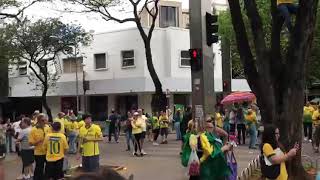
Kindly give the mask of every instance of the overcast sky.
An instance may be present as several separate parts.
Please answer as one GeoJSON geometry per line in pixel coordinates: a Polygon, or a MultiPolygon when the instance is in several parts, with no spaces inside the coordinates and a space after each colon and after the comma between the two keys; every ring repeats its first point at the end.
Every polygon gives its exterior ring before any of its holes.
{"type": "MultiPolygon", "coordinates": [[[[52,17],[59,17],[63,22],[67,23],[71,23],[71,22],[82,25],[86,30],[94,30],[95,33],[109,31],[117,29],[125,28],[135,26],[135,23],[130,23],[120,24],[113,22],[107,22],[102,19],[99,15],[95,14],[88,14],[68,13],[62,12],[67,5],[53,1],[55,3],[38,3],[26,10],[25,15],[35,20],[36,19],[52,17]]],[[[122,8],[122,11],[117,11],[113,12],[119,17],[123,17],[123,18],[133,15],[130,12],[130,8],[122,8]]],[[[174,1],[178,1],[182,2],[183,9],[188,9],[189,4],[189,0],[172,0],[174,1]]],[[[213,0],[214,2],[223,4],[226,3],[226,0],[213,0]]],[[[24,1],[30,1],[26,0],[24,1]]]]}

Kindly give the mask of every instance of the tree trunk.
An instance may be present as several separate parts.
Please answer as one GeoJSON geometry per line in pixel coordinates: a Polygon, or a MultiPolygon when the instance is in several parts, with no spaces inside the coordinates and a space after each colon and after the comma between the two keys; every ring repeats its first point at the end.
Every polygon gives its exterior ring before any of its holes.
{"type": "Polygon", "coordinates": [[[8,78],[8,61],[4,56],[3,59],[0,55],[1,59],[0,57],[0,88],[1,86],[0,91],[0,97],[8,97],[8,91],[9,87],[8,78]]]}
{"type": "Polygon", "coordinates": [[[45,85],[43,87],[42,98],[41,96],[42,100],[41,98],[42,102],[42,104],[45,109],[49,119],[49,122],[52,122],[53,120],[52,113],[50,108],[47,102],[47,98],[46,94],[47,96],[48,87],[49,86],[45,85]]]}
{"type": "Polygon", "coordinates": [[[153,113],[154,112],[158,112],[162,110],[166,110],[167,100],[166,96],[163,92],[162,89],[162,85],[156,72],[153,65],[151,48],[150,41],[151,40],[145,40],[144,42],[145,46],[145,50],[147,65],[149,72],[154,84],[155,88],[155,94],[153,95],[151,104],[153,113]]]}

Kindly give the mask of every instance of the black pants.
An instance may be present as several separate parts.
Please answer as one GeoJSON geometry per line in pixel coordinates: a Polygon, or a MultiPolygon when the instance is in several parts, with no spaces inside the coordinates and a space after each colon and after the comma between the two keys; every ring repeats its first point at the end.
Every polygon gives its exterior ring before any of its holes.
{"type": "Polygon", "coordinates": [[[143,134],[140,133],[138,134],[134,134],[135,141],[134,145],[135,151],[136,153],[139,147],[139,149],[140,153],[141,151],[141,146],[140,142],[141,136],[143,134]]]}
{"type": "Polygon", "coordinates": [[[238,143],[241,144],[241,137],[242,135],[243,144],[245,144],[246,132],[246,128],[245,124],[239,124],[237,125],[238,137],[238,143]]]}
{"type": "Polygon", "coordinates": [[[190,175],[189,180],[200,180],[200,176],[191,176],[190,175]]]}
{"type": "Polygon", "coordinates": [[[153,131],[154,135],[154,139],[153,139],[155,143],[157,141],[160,131],[160,129],[155,129],[153,131]]]}
{"type": "Polygon", "coordinates": [[[44,174],[45,170],[46,159],[46,155],[35,155],[35,165],[34,176],[34,180],[44,180],[45,178],[44,174]]]}
{"type": "Polygon", "coordinates": [[[60,160],[52,162],[47,162],[46,167],[46,178],[55,180],[62,179],[64,176],[63,167],[63,163],[64,159],[60,159],[60,160]]]}
{"type": "Polygon", "coordinates": [[[309,140],[312,139],[312,123],[303,123],[304,129],[304,137],[308,137],[309,140]]]}
{"type": "Polygon", "coordinates": [[[117,143],[118,141],[118,131],[115,124],[110,124],[109,129],[109,143],[111,140],[112,135],[114,135],[114,138],[117,143]]]}
{"type": "Polygon", "coordinates": [[[230,124],[230,133],[235,133],[236,125],[234,124],[230,124]]]}

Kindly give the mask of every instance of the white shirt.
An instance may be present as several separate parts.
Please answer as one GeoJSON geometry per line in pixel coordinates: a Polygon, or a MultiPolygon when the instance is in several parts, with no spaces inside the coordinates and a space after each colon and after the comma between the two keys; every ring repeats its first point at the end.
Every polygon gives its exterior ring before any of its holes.
{"type": "Polygon", "coordinates": [[[21,121],[16,121],[18,122],[14,122],[12,125],[13,128],[15,132],[15,134],[18,133],[22,132],[21,131],[20,125],[21,121]]]}

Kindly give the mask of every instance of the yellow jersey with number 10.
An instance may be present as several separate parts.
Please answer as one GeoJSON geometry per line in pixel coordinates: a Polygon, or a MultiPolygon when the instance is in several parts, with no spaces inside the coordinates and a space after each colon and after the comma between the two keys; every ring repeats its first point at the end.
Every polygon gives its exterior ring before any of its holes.
{"type": "Polygon", "coordinates": [[[59,160],[63,158],[64,158],[65,151],[70,148],[69,147],[65,135],[61,133],[49,133],[45,138],[44,143],[43,141],[44,149],[46,149],[46,160],[50,162],[58,161],[59,160]]]}

